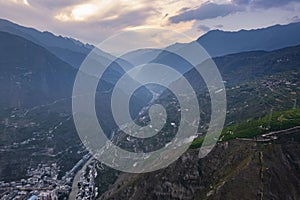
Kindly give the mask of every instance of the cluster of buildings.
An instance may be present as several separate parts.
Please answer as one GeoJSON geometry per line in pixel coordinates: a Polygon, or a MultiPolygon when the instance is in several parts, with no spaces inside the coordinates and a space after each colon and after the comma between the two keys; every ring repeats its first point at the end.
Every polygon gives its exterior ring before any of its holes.
{"type": "Polygon", "coordinates": [[[296,83],[292,83],[292,82],[285,79],[281,79],[277,80],[264,80],[266,81],[262,82],[262,86],[267,87],[272,87],[283,84],[287,85],[291,85],[295,86],[297,85],[296,83]]]}
{"type": "Polygon", "coordinates": [[[0,181],[0,199],[3,200],[9,199],[16,200],[24,199],[37,200],[55,200],[60,199],[65,197],[67,199],[70,190],[71,176],[65,176],[59,181],[58,176],[59,169],[56,163],[51,164],[53,165],[39,164],[36,169],[32,168],[27,170],[27,179],[22,179],[19,181],[14,181],[8,182],[0,181]]]}
{"type": "Polygon", "coordinates": [[[92,160],[87,166],[85,170],[82,170],[80,177],[80,179],[78,182],[78,192],[76,196],[76,200],[83,200],[87,199],[90,200],[95,199],[98,195],[98,187],[95,186],[95,178],[98,176],[96,166],[97,163],[95,159],[92,159],[92,160]]]}

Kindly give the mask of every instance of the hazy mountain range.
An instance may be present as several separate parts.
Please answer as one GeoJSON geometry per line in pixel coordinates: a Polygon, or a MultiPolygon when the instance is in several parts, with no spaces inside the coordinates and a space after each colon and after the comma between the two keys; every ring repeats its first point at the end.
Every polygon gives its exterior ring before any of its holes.
{"type": "MultiPolygon", "coordinates": [[[[210,55],[212,57],[224,56],[229,54],[242,52],[262,50],[263,51],[270,51],[286,47],[293,46],[300,44],[300,39],[299,35],[300,31],[300,22],[283,25],[276,25],[269,27],[260,29],[246,30],[241,30],[236,32],[232,32],[219,30],[214,30],[210,31],[203,35],[193,42],[197,42],[202,45],[205,49],[210,55]]],[[[176,51],[177,50],[183,48],[187,45],[190,45],[190,43],[177,43],[167,47],[176,51]]]]}
{"type": "MultiPolygon", "coordinates": [[[[32,28],[24,27],[3,19],[0,19],[0,39],[1,63],[0,70],[2,71],[1,78],[0,94],[2,97],[0,102],[3,106],[8,107],[20,106],[21,107],[30,107],[51,102],[58,99],[71,97],[73,83],[78,68],[94,46],[88,44],[84,44],[77,40],[52,34],[48,32],[41,32],[32,28]]],[[[256,50],[256,52],[230,56],[214,59],[221,72],[225,79],[230,79],[235,81],[252,78],[269,71],[265,69],[267,62],[277,62],[278,58],[256,60],[263,55],[267,56],[272,53],[263,52],[300,44],[300,22],[287,25],[278,25],[267,28],[255,30],[232,32],[228,32],[217,30],[211,31],[194,41],[202,44],[212,56],[218,56],[232,53],[256,50]],[[254,62],[258,65],[252,66],[254,62]]],[[[104,92],[109,91],[124,72],[122,68],[117,65],[114,66],[105,73],[100,91],[104,92]]],[[[172,55],[166,52],[157,56],[153,61],[175,66],[182,73],[188,73],[188,67],[185,71],[185,65],[181,63],[172,55]]],[[[142,102],[136,103],[135,114],[149,99],[149,93],[142,89],[136,97],[142,102]]],[[[175,44],[168,47],[177,50],[186,47],[191,44],[175,44]]],[[[111,56],[99,50],[99,57],[105,59],[111,56]]],[[[130,68],[131,65],[119,59],[118,63],[130,68]]],[[[153,56],[151,51],[140,51],[141,54],[153,56]]],[[[191,81],[197,81],[199,77],[190,76],[191,81]]],[[[110,106],[103,106],[104,109],[110,106]]]]}
{"type": "MultiPolygon", "coordinates": [[[[208,32],[195,41],[198,42],[203,46],[212,57],[220,56],[234,53],[259,50],[270,51],[290,46],[294,46],[300,44],[300,39],[299,35],[300,29],[300,22],[298,23],[293,23],[285,25],[277,25],[260,29],[246,30],[242,30],[235,32],[231,32],[219,30],[213,30],[208,32]]],[[[76,68],[80,66],[85,57],[94,47],[93,45],[83,43],[77,40],[68,37],[58,36],[46,31],[42,32],[32,28],[28,28],[14,23],[4,19],[0,19],[0,31],[7,32],[22,37],[48,49],[52,53],[58,57],[76,68]]],[[[177,49],[189,44],[175,44],[171,47],[177,49]]],[[[108,56],[109,55],[103,52],[104,56],[108,56]]]]}
{"type": "Polygon", "coordinates": [[[229,54],[234,53],[249,51],[258,51],[256,50],[270,51],[286,47],[300,44],[300,39],[299,35],[300,31],[300,23],[294,23],[286,25],[277,25],[265,28],[254,30],[241,30],[237,32],[229,32],[220,30],[216,30],[210,31],[206,34],[198,38],[197,40],[208,52],[212,57],[221,56],[229,54]]]}

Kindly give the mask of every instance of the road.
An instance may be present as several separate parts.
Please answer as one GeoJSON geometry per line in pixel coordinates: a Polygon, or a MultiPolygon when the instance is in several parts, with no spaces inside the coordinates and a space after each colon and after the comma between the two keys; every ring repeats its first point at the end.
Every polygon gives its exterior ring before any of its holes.
{"type": "Polygon", "coordinates": [[[81,173],[86,170],[86,168],[90,163],[92,161],[93,157],[91,157],[83,166],[76,174],[74,177],[72,185],[72,189],[69,195],[69,200],[75,200],[76,198],[76,196],[78,192],[78,185],[77,185],[80,179],[81,173]]]}

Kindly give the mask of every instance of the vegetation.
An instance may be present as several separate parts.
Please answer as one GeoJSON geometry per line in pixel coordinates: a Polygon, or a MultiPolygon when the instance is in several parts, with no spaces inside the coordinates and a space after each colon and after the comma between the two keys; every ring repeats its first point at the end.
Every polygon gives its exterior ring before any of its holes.
{"type": "MultiPolygon", "coordinates": [[[[225,127],[222,132],[219,141],[226,141],[237,138],[253,138],[259,135],[274,131],[282,130],[294,127],[300,125],[300,107],[295,109],[289,110],[271,113],[260,118],[256,118],[252,119],[236,124],[225,127]]],[[[204,140],[204,136],[202,136],[193,141],[190,148],[199,148],[202,144],[204,140]]]]}

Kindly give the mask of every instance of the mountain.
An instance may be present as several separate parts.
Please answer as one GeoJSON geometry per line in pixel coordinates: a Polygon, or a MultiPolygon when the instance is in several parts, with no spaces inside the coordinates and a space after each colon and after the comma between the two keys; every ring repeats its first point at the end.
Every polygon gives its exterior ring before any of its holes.
{"type": "MultiPolygon", "coordinates": [[[[227,100],[227,125],[224,129],[224,133],[215,147],[204,159],[198,159],[199,146],[194,147],[183,154],[178,160],[167,167],[153,172],[141,174],[134,174],[122,173],[107,187],[107,191],[102,194],[99,199],[201,199],[217,200],[224,199],[299,199],[300,178],[299,173],[300,131],[299,127],[300,117],[300,109],[295,100],[300,99],[300,45],[268,52],[262,51],[245,52],[214,58],[225,81],[227,100]],[[264,133],[270,137],[265,139],[264,133]],[[292,126],[287,128],[287,124],[292,126]],[[282,112],[274,112],[286,110],[282,112]]],[[[200,77],[195,75],[195,71],[191,70],[185,76],[194,83],[198,82],[200,77]]],[[[110,176],[104,174],[98,179],[103,180],[112,175],[110,170],[110,176]]],[[[210,108],[209,103],[200,105],[203,109],[210,108]]],[[[208,98],[205,94],[199,99],[203,100],[208,98]]],[[[204,112],[204,118],[208,116],[204,112]]],[[[99,185],[103,186],[101,180],[99,185]]]]}
{"type": "MultiPolygon", "coordinates": [[[[76,74],[81,72],[52,53],[49,49],[18,35],[0,31],[0,136],[0,162],[2,163],[0,167],[0,178],[2,181],[15,180],[26,178],[27,170],[31,166],[35,168],[41,163],[58,163],[61,175],[72,169],[77,162],[87,153],[76,133],[71,110],[72,105],[71,100],[73,86],[76,74]]],[[[104,123],[110,133],[114,122],[112,118],[110,100],[113,84],[124,72],[116,63],[112,68],[107,70],[104,74],[100,82],[96,96],[96,106],[99,117],[99,122],[104,123]]],[[[151,98],[145,89],[134,94],[131,99],[132,109],[138,108],[144,106],[151,98]]],[[[88,76],[87,80],[98,78],[89,74],[84,74],[84,77],[88,76]]],[[[3,188],[0,188],[2,198],[3,188]]]]}
{"type": "MultiPolygon", "coordinates": [[[[209,53],[211,57],[217,57],[235,53],[245,52],[252,51],[270,51],[287,47],[291,46],[295,46],[300,44],[300,22],[298,23],[293,23],[285,25],[277,25],[260,29],[246,30],[242,30],[235,32],[231,32],[219,30],[214,30],[210,31],[197,39],[198,40],[191,42],[197,42],[203,46],[205,50],[209,53]]],[[[179,51],[180,49],[187,48],[191,43],[176,43],[166,48],[168,50],[179,51]]]]}
{"type": "MultiPolygon", "coordinates": [[[[270,51],[290,46],[294,46],[300,44],[300,38],[298,37],[300,33],[300,23],[293,23],[286,25],[277,25],[265,28],[253,30],[241,30],[237,32],[230,32],[219,30],[213,30],[198,38],[196,41],[202,45],[212,57],[221,56],[234,53],[259,50],[270,51]]],[[[93,45],[86,44],[74,39],[55,35],[47,31],[43,32],[36,30],[36,29],[24,27],[4,19],[0,19],[0,31],[6,32],[23,37],[45,48],[58,57],[72,66],[78,68],[87,55],[94,47],[93,45]]],[[[171,48],[176,51],[184,47],[189,44],[183,44],[177,43],[166,48],[171,48]]],[[[112,58],[110,55],[100,50],[96,53],[105,58],[112,58]]]]}
{"type": "MultiPolygon", "coordinates": [[[[58,37],[50,33],[18,26],[7,21],[2,21],[0,36],[0,134],[1,158],[0,176],[1,180],[20,180],[26,178],[28,168],[34,169],[42,163],[57,164],[62,175],[69,171],[86,152],[76,132],[72,118],[72,113],[59,110],[58,106],[71,109],[70,99],[75,76],[82,61],[90,51],[90,47],[72,39],[58,37]],[[57,101],[61,99],[69,99],[63,104],[57,101]]],[[[205,159],[198,159],[197,154],[200,149],[190,149],[179,160],[168,167],[152,173],[134,175],[122,173],[115,183],[105,189],[111,179],[111,173],[102,173],[101,164],[97,164],[98,175],[97,179],[107,183],[98,185],[102,193],[107,189],[110,190],[102,196],[106,199],[180,199],[184,197],[192,199],[242,199],[246,196],[250,199],[260,198],[277,199],[299,199],[299,129],[292,134],[285,130],[278,140],[262,142],[251,140],[236,139],[220,142],[214,150],[205,159]]],[[[272,51],[261,50],[227,55],[214,59],[226,83],[228,108],[227,123],[234,125],[242,120],[246,125],[253,118],[261,119],[262,115],[277,109],[290,109],[297,106],[300,93],[300,45],[272,51]]],[[[104,73],[95,100],[98,120],[108,134],[116,127],[111,110],[111,98],[113,86],[125,72],[118,64],[125,63],[128,70],[133,66],[123,60],[112,64],[112,68],[104,73]]],[[[162,53],[149,62],[157,62],[173,66],[177,70],[185,74],[188,80],[196,85],[201,78],[183,60],[163,51],[162,53]]],[[[137,114],[153,97],[146,88],[140,88],[130,101],[131,109],[137,114]]],[[[199,90],[199,101],[204,110],[201,114],[205,120],[209,118],[205,109],[210,110],[210,105],[206,102],[209,98],[206,93],[199,90]]],[[[278,125],[284,122],[296,122],[284,116],[274,116],[278,125]]],[[[164,140],[160,140],[160,133],[156,141],[162,146],[169,136],[162,134],[164,140]]],[[[140,51],[144,58],[152,58],[152,52],[140,51]]],[[[138,145],[145,146],[143,142],[137,141],[138,145]]],[[[260,130],[260,126],[255,126],[256,130],[260,130]]],[[[161,99],[168,103],[168,99],[161,99]]],[[[94,76],[87,78],[99,78],[94,76]]],[[[128,142],[132,142],[123,137],[128,142]]]]}
{"type": "Polygon", "coordinates": [[[294,46],[300,44],[300,23],[293,23],[286,25],[277,25],[265,28],[254,30],[241,30],[237,32],[229,32],[225,31],[217,30],[210,31],[196,40],[199,43],[203,46],[212,57],[221,56],[234,53],[249,51],[260,50],[269,51],[286,47],[290,46],[294,46]]]}
{"type": "MultiPolygon", "coordinates": [[[[71,99],[73,87],[76,75],[79,71],[53,54],[47,49],[33,42],[22,37],[5,32],[0,32],[0,94],[2,98],[0,100],[0,106],[7,108],[30,108],[45,105],[65,99],[66,100],[55,106],[59,106],[64,110],[71,111],[71,99]]],[[[112,129],[114,122],[110,107],[111,103],[110,99],[113,91],[114,86],[125,72],[118,64],[126,62],[121,60],[111,64],[110,68],[104,73],[98,85],[96,103],[97,111],[101,114],[99,118],[100,122],[105,121],[104,126],[110,125],[107,129],[108,134],[112,129]]],[[[134,94],[130,100],[130,107],[132,115],[135,117],[142,107],[144,107],[151,100],[152,96],[148,89],[143,87],[134,94]]],[[[87,80],[98,79],[94,74],[83,74],[87,80]]],[[[97,57],[95,66],[99,67],[103,67],[97,57]]],[[[119,91],[124,97],[128,96],[127,91],[119,91]]],[[[129,77],[128,84],[134,82],[129,77]]]]}
{"type": "MultiPolygon", "coordinates": [[[[257,80],[261,79],[262,77],[278,73],[283,73],[287,71],[295,70],[299,70],[300,62],[300,45],[289,47],[272,51],[255,51],[232,54],[214,58],[213,59],[217,66],[219,70],[223,80],[225,81],[227,86],[231,86],[239,84],[243,82],[257,80]]],[[[191,69],[191,70],[185,73],[185,74],[189,79],[192,83],[196,84],[201,78],[198,74],[195,69],[191,69]]]]}
{"type": "MultiPolygon", "coordinates": [[[[79,41],[72,38],[57,36],[47,31],[42,32],[32,28],[24,27],[4,19],[0,19],[0,31],[7,32],[24,38],[45,48],[62,60],[66,62],[72,66],[78,68],[86,57],[89,52],[95,47],[89,44],[85,44],[79,41]]],[[[97,53],[101,56],[105,58],[112,58],[110,55],[98,49],[97,53]]]]}
{"type": "Polygon", "coordinates": [[[147,200],[156,199],[196,199],[210,200],[233,199],[272,199],[276,200],[287,199],[300,199],[300,194],[299,185],[300,187],[299,164],[300,159],[299,138],[300,132],[298,128],[292,135],[288,135],[290,131],[284,131],[277,141],[269,142],[258,142],[254,140],[244,141],[238,139],[218,144],[208,156],[202,159],[198,158],[199,149],[193,149],[189,150],[176,161],[166,168],[154,172],[143,174],[122,174],[110,188],[98,199],[115,199],[113,200],[126,199],[136,200],[143,199],[147,200]]]}
{"type": "Polygon", "coordinates": [[[1,73],[0,77],[0,97],[1,95],[0,105],[6,107],[28,107],[46,103],[62,98],[71,96],[71,90],[77,70],[76,70],[68,64],[61,60],[44,48],[32,42],[21,37],[4,32],[0,32],[0,69],[1,73]]]}

